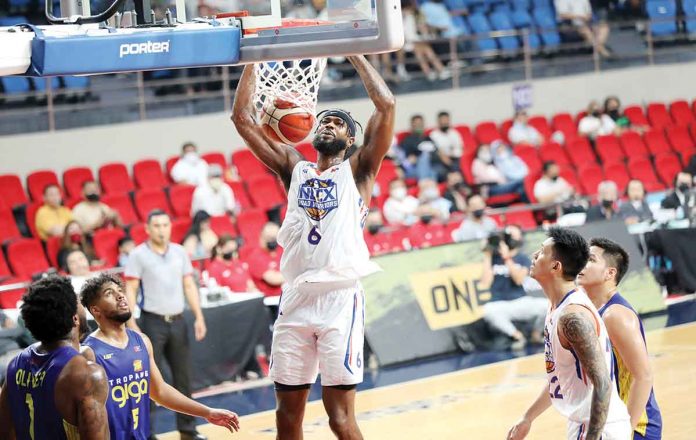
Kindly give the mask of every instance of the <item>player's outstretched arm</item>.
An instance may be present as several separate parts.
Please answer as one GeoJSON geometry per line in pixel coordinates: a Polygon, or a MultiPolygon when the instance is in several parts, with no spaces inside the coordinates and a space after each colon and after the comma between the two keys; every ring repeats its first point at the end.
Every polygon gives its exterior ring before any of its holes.
{"type": "Polygon", "coordinates": [[[105,440],[109,439],[108,417],[105,404],[108,396],[108,387],[106,375],[102,367],[95,363],[84,360],[78,367],[76,372],[68,377],[67,389],[73,390],[77,411],[77,425],[81,440],[105,440]]]}
{"type": "Polygon", "coordinates": [[[646,407],[653,384],[653,375],[646,346],[641,335],[639,318],[627,308],[617,305],[608,308],[603,317],[612,345],[617,351],[630,373],[633,379],[630,390],[627,406],[630,417],[632,428],[635,429],[646,407]]]}
{"type": "Polygon", "coordinates": [[[355,68],[365,86],[369,97],[375,106],[375,110],[365,129],[363,145],[357,155],[352,156],[351,161],[354,173],[358,178],[365,177],[370,177],[374,179],[384,158],[392,144],[394,133],[395,107],[395,98],[384,80],[363,55],[347,57],[355,68]]]}
{"type": "Polygon", "coordinates": [[[507,436],[507,440],[522,440],[527,436],[531,428],[532,422],[551,406],[551,402],[549,394],[548,385],[544,384],[540,394],[518,422],[510,429],[507,436]]]}
{"type": "Polygon", "coordinates": [[[0,439],[16,440],[16,436],[13,422],[11,417],[9,399],[7,388],[7,381],[10,379],[6,379],[5,383],[0,390],[0,439]]]}
{"type": "Polygon", "coordinates": [[[257,158],[279,176],[288,188],[294,166],[303,159],[302,156],[293,148],[270,139],[263,131],[262,127],[257,123],[255,106],[253,101],[256,84],[254,65],[250,64],[245,67],[236,91],[231,119],[240,135],[257,158]]]}
{"type": "Polygon", "coordinates": [[[594,386],[591,403],[590,418],[587,430],[586,440],[600,440],[608,413],[611,396],[611,388],[612,384],[598,337],[598,324],[591,312],[584,307],[577,305],[569,305],[558,321],[559,337],[563,346],[574,351],[578,358],[582,368],[594,386]]]}
{"type": "Polygon", "coordinates": [[[232,432],[239,431],[239,421],[236,413],[223,409],[218,409],[210,408],[185,396],[173,387],[165,382],[154,360],[153,349],[150,339],[146,335],[141,334],[145,342],[148,353],[150,365],[150,396],[152,400],[165,407],[173,411],[203,418],[213,424],[227,428],[232,432]]]}

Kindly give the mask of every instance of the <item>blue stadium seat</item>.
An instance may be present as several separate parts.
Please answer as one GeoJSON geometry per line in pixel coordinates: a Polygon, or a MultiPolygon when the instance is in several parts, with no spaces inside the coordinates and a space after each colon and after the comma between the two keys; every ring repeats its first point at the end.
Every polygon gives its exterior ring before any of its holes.
{"type": "Polygon", "coordinates": [[[28,23],[28,21],[26,17],[22,16],[10,16],[6,17],[0,17],[0,26],[15,26],[13,25],[24,23],[28,23]]]}
{"type": "Polygon", "coordinates": [[[468,3],[470,3],[466,0],[445,0],[445,4],[450,11],[454,11],[459,10],[468,9],[468,3]]]}
{"type": "Polygon", "coordinates": [[[533,12],[533,17],[537,25],[540,29],[540,36],[545,48],[550,49],[558,48],[561,42],[561,38],[557,28],[557,24],[554,13],[549,9],[535,9],[533,12]]]}
{"type": "Polygon", "coordinates": [[[28,8],[32,2],[32,0],[9,0],[9,4],[10,10],[24,10],[28,8]]]}
{"type": "Polygon", "coordinates": [[[460,31],[462,35],[471,35],[471,31],[465,19],[461,16],[454,16],[453,18],[453,22],[456,28],[460,31]]]}
{"type": "MultiPolygon", "coordinates": [[[[515,30],[515,29],[508,15],[503,12],[498,11],[490,14],[490,22],[493,29],[499,31],[506,31],[515,30]]],[[[518,38],[514,36],[497,37],[496,39],[501,48],[502,49],[508,51],[515,51],[519,49],[520,45],[518,38]]]]}
{"type": "Polygon", "coordinates": [[[62,78],[63,84],[66,89],[84,89],[90,86],[90,78],[86,76],[64,76],[62,78]]]}
{"type": "Polygon", "coordinates": [[[540,9],[544,9],[553,10],[554,6],[552,0],[533,0],[532,3],[532,8],[535,10],[540,9]]]}
{"type": "Polygon", "coordinates": [[[511,0],[512,5],[514,10],[522,10],[526,11],[530,10],[531,6],[531,0],[511,0]]]}
{"type": "Polygon", "coordinates": [[[24,77],[19,77],[8,76],[0,78],[2,85],[4,89],[4,93],[9,94],[15,94],[26,93],[30,91],[30,87],[28,79],[24,77]]]}
{"type": "Polygon", "coordinates": [[[518,9],[513,11],[510,18],[514,27],[518,29],[530,29],[529,42],[531,48],[536,49],[540,48],[542,44],[541,39],[538,32],[537,32],[531,17],[527,11],[518,9]]]}
{"type": "MultiPolygon", "coordinates": [[[[485,15],[480,13],[475,13],[469,16],[468,21],[473,34],[480,35],[484,35],[491,32],[491,27],[485,15]]],[[[484,51],[498,50],[497,44],[494,39],[484,37],[476,40],[476,44],[479,50],[484,51]]]]}
{"type": "Polygon", "coordinates": [[[662,36],[673,35],[677,33],[676,12],[676,5],[674,0],[651,0],[646,3],[646,8],[648,15],[651,20],[650,29],[654,36],[662,36]],[[658,22],[652,22],[652,20],[661,20],[658,22]]]}
{"type": "Polygon", "coordinates": [[[682,5],[686,19],[685,22],[686,32],[690,34],[696,33],[696,0],[682,0],[682,5]]]}
{"type": "MultiPolygon", "coordinates": [[[[34,90],[39,91],[46,91],[46,78],[32,77],[31,79],[34,86],[34,90]]],[[[51,77],[51,85],[54,92],[60,87],[60,83],[58,77],[51,77]]]]}

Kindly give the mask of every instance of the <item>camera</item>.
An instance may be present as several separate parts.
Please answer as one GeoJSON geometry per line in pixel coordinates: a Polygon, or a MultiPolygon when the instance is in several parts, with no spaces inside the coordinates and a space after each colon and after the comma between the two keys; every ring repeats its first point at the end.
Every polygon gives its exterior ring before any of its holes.
{"type": "Polygon", "coordinates": [[[491,233],[488,237],[484,250],[490,252],[494,255],[498,255],[499,246],[501,242],[505,243],[510,249],[514,249],[520,247],[522,243],[518,240],[514,239],[510,233],[507,228],[500,232],[491,233]]]}

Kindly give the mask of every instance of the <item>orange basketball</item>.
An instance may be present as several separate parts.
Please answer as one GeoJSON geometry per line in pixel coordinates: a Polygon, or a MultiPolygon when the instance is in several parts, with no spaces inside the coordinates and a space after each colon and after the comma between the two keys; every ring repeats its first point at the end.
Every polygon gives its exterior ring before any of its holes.
{"type": "Polygon", "coordinates": [[[277,98],[270,101],[263,107],[261,117],[262,126],[266,134],[274,140],[290,145],[294,145],[304,140],[309,135],[313,128],[315,123],[315,116],[303,108],[292,102],[277,98]]]}

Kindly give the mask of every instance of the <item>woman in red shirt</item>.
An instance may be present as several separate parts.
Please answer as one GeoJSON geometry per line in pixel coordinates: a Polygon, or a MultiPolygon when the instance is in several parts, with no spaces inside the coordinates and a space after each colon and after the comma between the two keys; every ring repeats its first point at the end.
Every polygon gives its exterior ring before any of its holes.
{"type": "Polygon", "coordinates": [[[233,292],[254,292],[258,290],[253,282],[249,272],[248,264],[239,260],[238,251],[238,244],[235,238],[228,234],[224,234],[219,240],[217,244],[212,250],[211,261],[208,269],[208,273],[210,277],[215,279],[218,285],[227,287],[233,292]]]}

